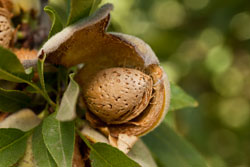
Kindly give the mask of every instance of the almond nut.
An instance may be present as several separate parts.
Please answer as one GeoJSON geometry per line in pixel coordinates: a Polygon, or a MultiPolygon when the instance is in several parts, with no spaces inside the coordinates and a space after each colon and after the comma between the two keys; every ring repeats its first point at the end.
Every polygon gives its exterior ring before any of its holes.
{"type": "Polygon", "coordinates": [[[109,139],[114,139],[118,141],[114,143],[119,143],[119,136],[124,135],[128,136],[129,138],[138,137],[146,134],[151,131],[159,125],[165,117],[170,104],[170,85],[167,76],[162,68],[160,67],[158,59],[150,47],[143,41],[133,36],[117,33],[112,33],[106,32],[110,19],[110,12],[113,7],[111,4],[106,4],[91,16],[80,21],[64,29],[56,34],[46,42],[39,52],[38,57],[47,54],[46,61],[54,64],[58,64],[70,67],[81,64],[84,64],[77,74],[75,78],[83,91],[83,100],[87,109],[86,118],[92,127],[97,129],[109,139]],[[146,79],[140,82],[140,77],[146,79]]]}
{"type": "Polygon", "coordinates": [[[6,48],[8,48],[13,37],[13,31],[10,21],[9,17],[9,13],[6,9],[2,8],[0,8],[0,45],[6,48]]]}
{"type": "Polygon", "coordinates": [[[127,122],[136,117],[146,108],[151,98],[153,82],[150,76],[147,75],[138,70],[134,69],[126,68],[108,68],[100,71],[90,78],[86,86],[83,90],[85,99],[89,110],[99,117],[103,121],[109,124],[119,124],[127,122]]]}

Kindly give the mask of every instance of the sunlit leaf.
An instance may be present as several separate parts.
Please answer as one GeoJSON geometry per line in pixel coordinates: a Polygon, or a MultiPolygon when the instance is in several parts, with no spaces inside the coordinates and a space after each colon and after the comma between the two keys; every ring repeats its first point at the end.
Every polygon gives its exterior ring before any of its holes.
{"type": "Polygon", "coordinates": [[[67,23],[68,25],[73,23],[84,17],[89,16],[89,14],[92,8],[93,1],[96,1],[94,0],[71,0],[70,3],[71,3],[70,7],[70,11],[67,23]]]}
{"type": "Polygon", "coordinates": [[[59,167],[72,167],[72,162],[74,147],[75,135],[74,130],[74,122],[60,122],[55,118],[55,114],[52,114],[44,120],[42,130],[44,141],[45,144],[50,153],[55,161],[59,167]]]}
{"type": "Polygon", "coordinates": [[[79,133],[78,133],[85,143],[90,149],[90,158],[92,167],[112,167],[110,166],[119,167],[140,167],[140,165],[134,161],[129,158],[129,157],[119,150],[105,143],[96,143],[92,145],[81,133],[80,131],[79,133]]]}
{"type": "Polygon", "coordinates": [[[66,26],[69,13],[70,9],[70,0],[49,0],[49,7],[50,5],[53,9],[53,13],[57,14],[56,15],[56,19],[59,19],[59,22],[62,23],[63,26],[66,26]]]}
{"type": "Polygon", "coordinates": [[[190,96],[182,89],[178,86],[172,83],[171,84],[171,93],[170,108],[169,110],[171,111],[181,109],[187,107],[196,107],[198,106],[198,102],[193,98],[190,96]]]}
{"type": "Polygon", "coordinates": [[[143,140],[150,149],[152,153],[156,156],[161,166],[174,167],[207,167],[207,164],[201,155],[183,138],[178,135],[168,126],[164,123],[162,123],[158,128],[149,134],[144,137],[143,136],[143,140]]]}
{"type": "Polygon", "coordinates": [[[35,161],[38,167],[55,167],[57,166],[55,162],[51,156],[44,143],[43,137],[42,134],[42,124],[35,129],[35,130],[32,137],[32,149],[35,161]]]}
{"type": "Polygon", "coordinates": [[[68,121],[73,120],[76,116],[76,105],[78,97],[80,90],[79,86],[78,85],[74,80],[74,78],[73,80],[74,74],[71,74],[70,77],[70,82],[67,89],[64,94],[62,99],[61,104],[57,113],[57,114],[56,118],[61,121],[68,121]]]}
{"type": "Polygon", "coordinates": [[[45,10],[50,16],[52,21],[52,26],[51,30],[50,37],[54,35],[55,33],[60,31],[62,28],[74,23],[81,19],[85,17],[87,17],[96,10],[101,1],[102,0],[49,0],[49,6],[46,7],[45,10]]]}
{"type": "Polygon", "coordinates": [[[129,151],[128,156],[139,164],[143,167],[157,167],[157,165],[154,160],[149,150],[146,146],[142,141],[143,140],[138,140],[131,150],[129,151]]]}
{"type": "Polygon", "coordinates": [[[56,11],[50,6],[46,6],[44,9],[45,12],[49,15],[52,22],[51,29],[50,28],[49,38],[56,34],[56,33],[61,31],[63,29],[63,25],[56,11]]]}
{"type": "Polygon", "coordinates": [[[0,88],[0,111],[5,112],[15,112],[28,106],[30,106],[31,99],[28,95],[23,92],[15,90],[7,90],[0,88]]]}
{"type": "Polygon", "coordinates": [[[24,155],[26,147],[27,142],[27,138],[29,134],[30,133],[25,133],[17,129],[0,129],[0,167],[6,167],[10,166],[14,164],[24,155]]]}
{"type": "Polygon", "coordinates": [[[98,7],[98,6],[101,2],[103,0],[93,0],[91,11],[90,10],[90,15],[94,12],[95,12],[98,7]]]}

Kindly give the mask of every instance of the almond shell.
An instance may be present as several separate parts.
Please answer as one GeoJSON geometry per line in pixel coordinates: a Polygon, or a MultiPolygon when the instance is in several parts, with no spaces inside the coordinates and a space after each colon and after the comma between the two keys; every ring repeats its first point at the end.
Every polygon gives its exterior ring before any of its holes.
{"type": "Polygon", "coordinates": [[[113,4],[107,4],[103,6],[91,16],[80,21],[64,29],[49,39],[39,51],[38,56],[47,55],[47,61],[54,64],[58,64],[70,67],[81,64],[85,65],[78,73],[75,78],[81,87],[84,87],[90,76],[103,69],[115,67],[124,67],[137,69],[152,77],[153,81],[153,97],[150,103],[143,113],[136,118],[126,123],[119,125],[106,125],[93,114],[88,111],[86,117],[93,127],[98,128],[108,128],[108,132],[112,137],[117,137],[121,134],[125,134],[133,136],[140,136],[145,134],[157,127],[164,118],[169,106],[170,98],[170,85],[166,74],[159,65],[159,61],[150,47],[150,46],[140,39],[136,37],[119,33],[110,33],[106,31],[110,21],[110,12],[113,8],[113,4]]]}

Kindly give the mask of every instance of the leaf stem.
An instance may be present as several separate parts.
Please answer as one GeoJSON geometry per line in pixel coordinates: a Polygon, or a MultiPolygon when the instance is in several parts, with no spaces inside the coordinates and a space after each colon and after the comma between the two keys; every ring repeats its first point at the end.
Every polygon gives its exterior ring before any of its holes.
{"type": "Polygon", "coordinates": [[[37,92],[43,96],[48,102],[49,104],[55,108],[56,106],[56,105],[51,99],[48,95],[47,93],[46,93],[42,90],[36,85],[30,82],[25,82],[32,87],[36,90],[37,90],[37,92]]]}

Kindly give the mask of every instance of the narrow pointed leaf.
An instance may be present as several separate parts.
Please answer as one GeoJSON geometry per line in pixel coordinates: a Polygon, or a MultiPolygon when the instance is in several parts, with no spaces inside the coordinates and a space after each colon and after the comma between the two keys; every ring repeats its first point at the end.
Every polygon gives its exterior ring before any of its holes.
{"type": "Polygon", "coordinates": [[[24,68],[18,59],[15,54],[8,50],[4,48],[0,47],[0,79],[6,80],[19,83],[26,83],[30,81],[31,77],[31,75],[27,75],[25,72],[24,68]]]}
{"type": "Polygon", "coordinates": [[[43,93],[44,97],[50,104],[55,105],[54,103],[50,98],[48,94],[47,90],[45,86],[44,73],[44,64],[46,57],[46,55],[44,54],[42,59],[39,58],[37,65],[37,69],[40,81],[41,86],[43,93]]]}
{"type": "Polygon", "coordinates": [[[14,164],[24,155],[27,143],[27,140],[29,133],[25,133],[17,129],[0,129],[0,167],[6,167],[10,166],[14,164]]]}
{"type": "Polygon", "coordinates": [[[78,133],[83,140],[90,149],[90,158],[92,167],[119,167],[140,167],[140,165],[131,159],[126,155],[122,152],[116,148],[113,147],[105,143],[96,143],[92,145],[81,133],[82,132],[78,132],[78,133]]]}
{"type": "Polygon", "coordinates": [[[50,17],[52,23],[51,28],[49,34],[49,38],[56,34],[56,33],[61,31],[63,29],[63,25],[61,21],[60,20],[58,13],[54,10],[54,8],[50,6],[46,6],[44,9],[44,10],[50,17]]]}
{"type": "Polygon", "coordinates": [[[69,13],[70,9],[70,0],[49,0],[49,6],[51,6],[54,10],[54,14],[55,12],[58,17],[56,18],[61,22],[63,26],[66,26],[69,13]]]}
{"type": "Polygon", "coordinates": [[[76,105],[79,94],[80,89],[78,85],[74,80],[74,78],[73,80],[74,74],[71,74],[70,77],[70,82],[63,96],[60,107],[59,108],[56,118],[61,121],[70,121],[74,119],[75,119],[76,115],[76,105]]]}
{"type": "Polygon", "coordinates": [[[198,106],[198,102],[192,97],[188,95],[185,91],[178,86],[172,83],[171,84],[171,97],[170,108],[169,110],[171,111],[181,109],[187,107],[196,107],[198,106]]]}
{"type": "Polygon", "coordinates": [[[42,124],[35,129],[32,139],[32,149],[35,161],[37,166],[40,167],[55,167],[57,166],[55,162],[47,149],[45,145],[44,140],[42,134],[42,124]]]}
{"type": "Polygon", "coordinates": [[[162,166],[173,167],[207,167],[207,164],[202,156],[184,139],[175,133],[169,126],[164,123],[162,123],[158,128],[149,134],[144,137],[143,138],[143,142],[144,141],[151,151],[157,158],[162,166]]]}
{"type": "Polygon", "coordinates": [[[95,12],[98,7],[98,6],[101,2],[103,0],[93,0],[92,7],[91,8],[90,15],[95,12]]]}
{"type": "Polygon", "coordinates": [[[20,91],[14,90],[7,90],[0,88],[0,111],[5,112],[15,112],[19,110],[28,106],[30,106],[31,98],[26,94],[20,91]]]}
{"type": "Polygon", "coordinates": [[[93,2],[96,0],[71,0],[70,9],[70,11],[67,24],[69,25],[75,22],[84,17],[89,16],[89,14],[92,8],[93,2]]]}
{"type": "Polygon", "coordinates": [[[60,122],[55,118],[55,114],[52,114],[44,120],[42,130],[44,141],[45,144],[50,153],[55,161],[59,167],[72,167],[72,162],[74,147],[75,136],[74,131],[74,122],[60,122]]]}
{"type": "Polygon", "coordinates": [[[139,164],[143,167],[157,167],[157,165],[152,156],[149,150],[143,142],[142,140],[138,140],[130,151],[129,150],[128,156],[139,164]]]}

